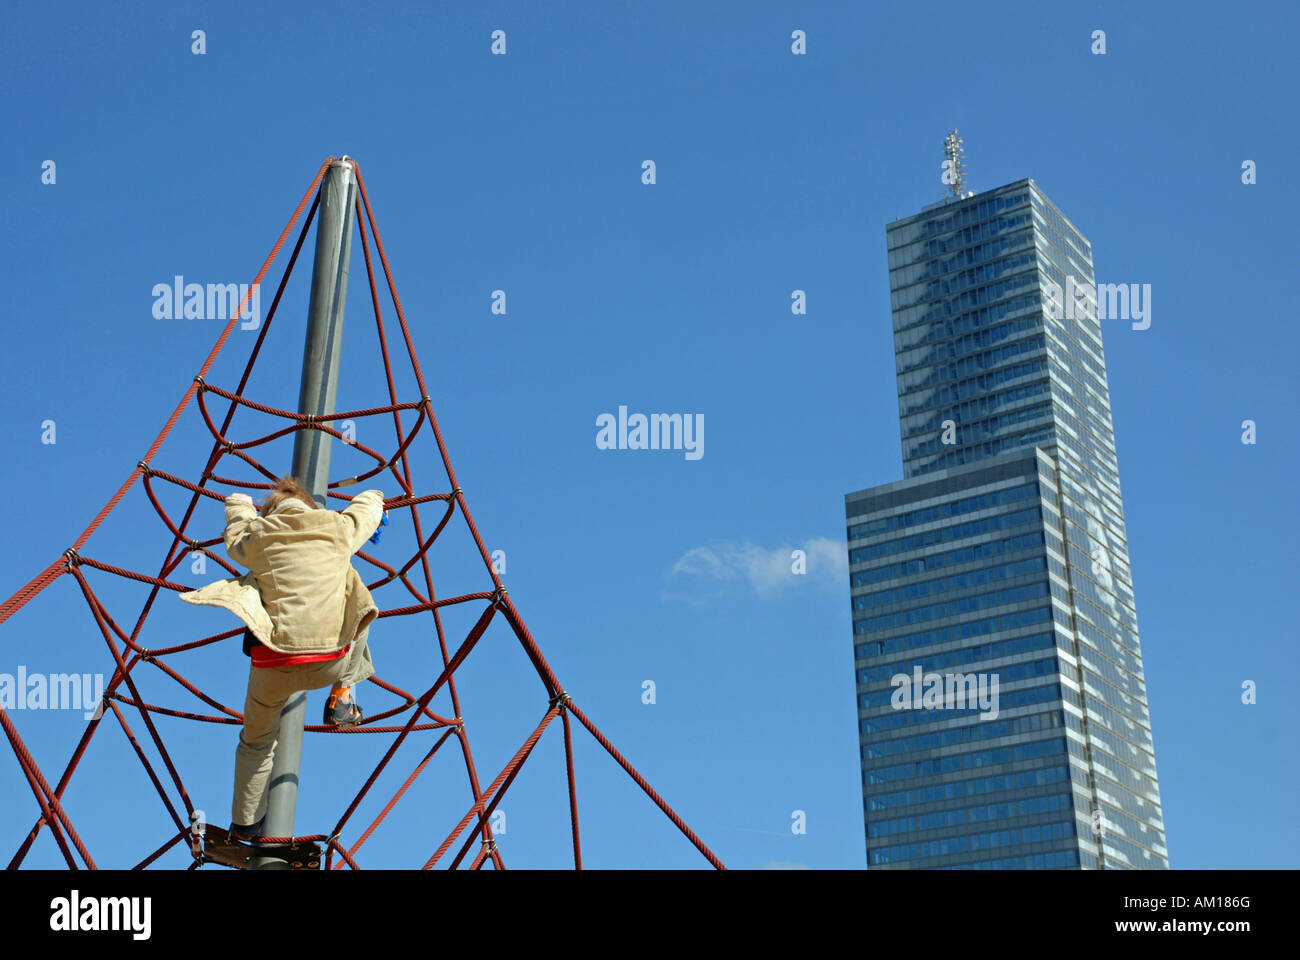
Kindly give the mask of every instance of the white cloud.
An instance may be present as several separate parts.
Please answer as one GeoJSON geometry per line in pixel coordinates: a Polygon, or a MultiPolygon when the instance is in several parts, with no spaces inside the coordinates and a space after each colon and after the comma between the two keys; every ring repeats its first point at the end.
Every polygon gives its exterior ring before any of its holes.
{"type": "Polygon", "coordinates": [[[772,596],[784,590],[810,582],[826,588],[841,588],[847,585],[847,547],[845,543],[827,538],[813,538],[796,547],[788,545],[767,549],[749,542],[739,543],[722,542],[693,548],[676,561],[668,575],[673,584],[690,585],[696,593],[708,583],[734,584],[746,582],[761,596],[772,596]],[[803,551],[804,574],[796,573],[795,549],[803,551]]]}

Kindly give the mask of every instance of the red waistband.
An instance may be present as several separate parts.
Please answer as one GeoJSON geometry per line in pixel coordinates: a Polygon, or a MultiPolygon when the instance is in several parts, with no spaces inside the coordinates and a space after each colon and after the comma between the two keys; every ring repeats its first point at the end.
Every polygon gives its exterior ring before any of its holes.
{"type": "Polygon", "coordinates": [[[339,650],[324,653],[286,654],[273,651],[261,644],[257,644],[249,651],[253,666],[264,668],[280,667],[301,664],[333,661],[341,658],[348,654],[350,645],[339,650]]]}

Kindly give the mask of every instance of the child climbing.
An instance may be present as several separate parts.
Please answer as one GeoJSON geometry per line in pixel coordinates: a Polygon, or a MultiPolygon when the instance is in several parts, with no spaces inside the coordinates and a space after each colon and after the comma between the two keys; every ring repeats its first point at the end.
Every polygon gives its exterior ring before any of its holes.
{"type": "Polygon", "coordinates": [[[251,571],[242,577],[217,581],[201,589],[179,594],[188,603],[225,607],[245,622],[244,649],[251,659],[243,725],[236,753],[231,835],[246,840],[262,834],[267,785],[272,765],[281,710],[290,697],[300,691],[331,687],[324,709],[323,724],[345,728],[359,723],[364,715],[351,690],[374,673],[367,641],[369,627],[379,611],[350,558],[387,521],[381,490],[360,492],[342,512],[319,508],[308,490],[286,475],[257,510],[248,494],[234,493],[225,499],[226,525],[224,539],[228,556],[251,571]]]}

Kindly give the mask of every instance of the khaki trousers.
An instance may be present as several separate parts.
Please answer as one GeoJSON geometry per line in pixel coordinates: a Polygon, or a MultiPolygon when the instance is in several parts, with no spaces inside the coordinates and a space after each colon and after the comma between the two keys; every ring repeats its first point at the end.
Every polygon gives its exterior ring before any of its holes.
{"type": "Polygon", "coordinates": [[[289,698],[298,692],[319,689],[336,685],[349,686],[362,682],[374,673],[367,641],[368,627],[358,635],[347,655],[338,660],[268,668],[251,665],[244,711],[244,722],[236,752],[232,822],[242,825],[256,824],[265,815],[267,804],[266,792],[274,757],[281,712],[289,698]]]}

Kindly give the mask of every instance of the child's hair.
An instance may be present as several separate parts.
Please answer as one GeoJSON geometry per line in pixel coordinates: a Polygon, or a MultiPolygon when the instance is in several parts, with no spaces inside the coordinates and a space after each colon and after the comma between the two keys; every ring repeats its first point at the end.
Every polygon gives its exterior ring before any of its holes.
{"type": "Polygon", "coordinates": [[[296,497],[313,508],[317,508],[317,504],[311,493],[294,478],[286,474],[278,481],[276,486],[262,503],[259,511],[261,516],[265,517],[285,499],[296,497]]]}

